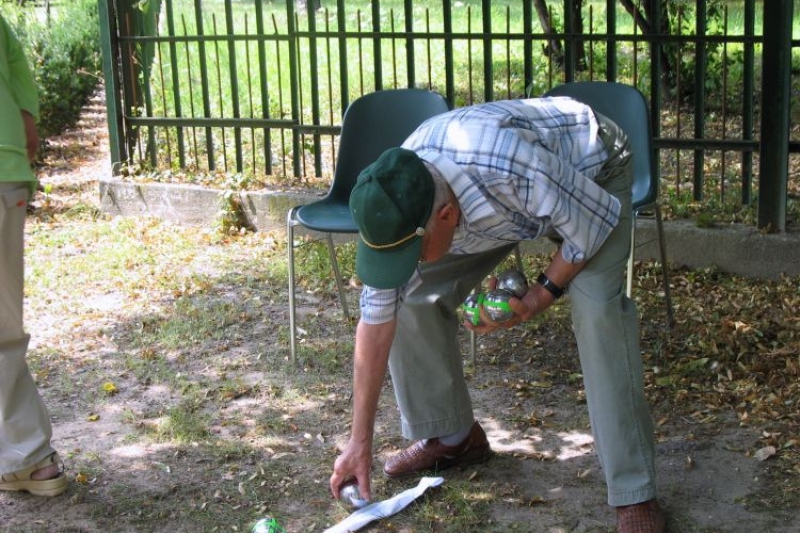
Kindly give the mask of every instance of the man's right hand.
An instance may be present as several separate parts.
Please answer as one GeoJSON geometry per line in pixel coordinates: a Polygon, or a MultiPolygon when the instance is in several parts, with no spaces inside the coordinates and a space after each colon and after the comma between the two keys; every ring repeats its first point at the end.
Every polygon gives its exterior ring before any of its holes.
{"type": "Polygon", "coordinates": [[[342,486],[350,480],[355,479],[358,484],[360,494],[363,499],[370,500],[370,475],[372,460],[372,453],[371,446],[361,445],[355,442],[351,439],[342,453],[336,460],[334,466],[334,471],[330,479],[330,486],[331,492],[337,500],[339,497],[339,492],[342,486]]]}

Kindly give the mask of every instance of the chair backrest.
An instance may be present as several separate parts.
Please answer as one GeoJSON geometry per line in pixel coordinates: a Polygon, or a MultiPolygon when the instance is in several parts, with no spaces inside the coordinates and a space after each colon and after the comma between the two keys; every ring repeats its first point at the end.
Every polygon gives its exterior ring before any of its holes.
{"type": "Polygon", "coordinates": [[[364,95],[351,102],[343,116],[339,147],[333,183],[328,196],[340,201],[346,203],[359,174],[364,168],[374,161],[388,148],[400,146],[413,131],[426,119],[449,110],[449,106],[445,98],[438,93],[422,89],[413,89],[409,88],[378,91],[364,95]]]}
{"type": "Polygon", "coordinates": [[[658,169],[654,157],[652,133],[647,102],[643,94],[633,86],[612,82],[573,82],[557,86],[547,92],[544,96],[568,96],[588,105],[601,114],[614,121],[628,135],[633,155],[633,166],[634,180],[632,196],[633,210],[654,204],[658,197],[658,169]]]}

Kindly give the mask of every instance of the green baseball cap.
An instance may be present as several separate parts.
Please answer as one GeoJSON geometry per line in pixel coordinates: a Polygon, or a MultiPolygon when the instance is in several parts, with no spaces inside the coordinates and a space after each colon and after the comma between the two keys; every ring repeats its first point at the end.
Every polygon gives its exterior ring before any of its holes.
{"type": "Polygon", "coordinates": [[[357,251],[356,270],[363,283],[371,287],[382,289],[397,288],[406,283],[414,273],[421,254],[424,228],[432,212],[434,197],[434,184],[432,176],[421,160],[413,151],[401,148],[390,148],[360,173],[349,200],[350,209],[360,233],[357,251]]]}

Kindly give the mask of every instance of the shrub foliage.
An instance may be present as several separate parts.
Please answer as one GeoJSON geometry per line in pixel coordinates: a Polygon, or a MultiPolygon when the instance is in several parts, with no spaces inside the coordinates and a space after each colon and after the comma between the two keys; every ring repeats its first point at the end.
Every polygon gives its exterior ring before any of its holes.
{"type": "Polygon", "coordinates": [[[44,138],[59,134],[77,123],[81,110],[102,80],[97,2],[93,0],[62,0],[48,11],[44,8],[30,5],[14,9],[7,3],[2,4],[3,14],[25,44],[29,59],[39,90],[40,110],[39,133],[44,138]]]}

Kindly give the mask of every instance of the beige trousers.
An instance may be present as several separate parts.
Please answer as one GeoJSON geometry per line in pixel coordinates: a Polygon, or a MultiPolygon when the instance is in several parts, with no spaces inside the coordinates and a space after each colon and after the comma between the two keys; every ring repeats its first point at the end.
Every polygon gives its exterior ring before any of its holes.
{"type": "Polygon", "coordinates": [[[11,473],[28,467],[43,459],[54,451],[50,445],[52,430],[48,414],[31,375],[25,359],[29,338],[23,329],[24,241],[24,228],[27,204],[30,194],[28,182],[0,182],[0,473],[11,473]]]}

